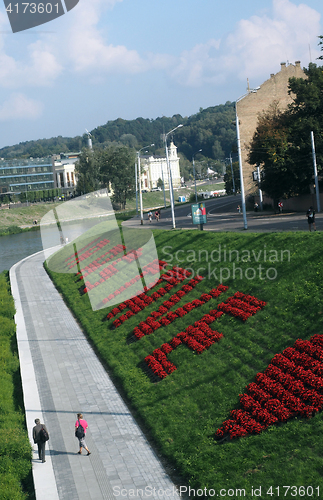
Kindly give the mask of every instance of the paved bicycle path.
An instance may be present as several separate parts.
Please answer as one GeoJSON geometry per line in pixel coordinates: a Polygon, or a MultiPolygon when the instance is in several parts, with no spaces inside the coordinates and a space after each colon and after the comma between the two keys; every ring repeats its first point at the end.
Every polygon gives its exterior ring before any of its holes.
{"type": "Polygon", "coordinates": [[[11,268],[10,273],[12,291],[16,307],[17,338],[24,396],[24,400],[29,437],[32,443],[32,430],[35,418],[40,418],[49,430],[50,440],[46,446],[46,464],[38,460],[37,446],[33,446],[33,473],[37,500],[94,500],[124,498],[179,498],[176,489],[85,337],[43,268],[44,254],[40,252],[21,261],[11,268]],[[90,456],[78,455],[78,442],[74,435],[74,428],[77,412],[82,412],[89,425],[86,442],[91,452],[90,456]]]}

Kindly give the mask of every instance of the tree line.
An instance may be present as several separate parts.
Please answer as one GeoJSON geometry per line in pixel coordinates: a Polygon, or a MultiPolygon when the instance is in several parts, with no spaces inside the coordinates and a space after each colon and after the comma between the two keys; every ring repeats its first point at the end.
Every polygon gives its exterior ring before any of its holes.
{"type": "Polygon", "coordinates": [[[61,189],[57,188],[53,188],[53,189],[33,191],[28,191],[22,192],[18,194],[13,193],[9,195],[5,195],[0,197],[0,205],[3,204],[5,205],[11,203],[9,202],[16,203],[18,200],[22,203],[29,202],[31,203],[43,201],[53,201],[57,198],[62,196],[61,189]]]}
{"type": "MultiPolygon", "coordinates": [[[[159,117],[155,119],[138,118],[134,120],[124,120],[119,118],[97,127],[91,131],[93,147],[99,149],[103,149],[112,145],[126,146],[138,150],[146,145],[154,143],[155,147],[149,150],[152,154],[164,155],[163,135],[183,123],[183,127],[177,130],[174,139],[183,164],[190,168],[192,157],[198,150],[203,149],[200,158],[208,161],[223,160],[228,157],[235,141],[234,110],[234,103],[228,102],[222,105],[200,109],[197,113],[185,118],[178,113],[170,117],[159,117]]],[[[69,152],[78,152],[87,146],[87,133],[73,138],[68,138],[60,136],[54,138],[23,142],[16,145],[0,149],[0,157],[7,159],[17,158],[42,157],[69,152]]]]}

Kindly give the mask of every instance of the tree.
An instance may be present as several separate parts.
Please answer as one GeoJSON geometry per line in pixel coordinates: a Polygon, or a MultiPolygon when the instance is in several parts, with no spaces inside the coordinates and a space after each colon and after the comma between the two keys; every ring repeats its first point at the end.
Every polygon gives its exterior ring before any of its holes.
{"type": "Polygon", "coordinates": [[[311,141],[311,130],[314,133],[318,168],[319,173],[322,169],[323,161],[323,139],[322,135],[323,125],[323,67],[319,67],[311,62],[308,69],[304,69],[307,79],[301,79],[292,78],[289,85],[291,94],[295,96],[294,101],[289,110],[290,114],[291,155],[301,183],[307,185],[312,184],[313,168],[311,141]]]}
{"type": "Polygon", "coordinates": [[[115,203],[119,204],[121,209],[125,209],[126,202],[135,196],[135,151],[125,146],[111,146],[100,152],[96,163],[100,166],[100,177],[102,185],[107,186],[111,183],[113,191],[112,200],[115,203]]]}
{"type": "Polygon", "coordinates": [[[266,193],[266,194],[274,199],[274,205],[281,198],[289,197],[297,193],[297,179],[289,153],[289,114],[280,110],[277,102],[274,102],[258,119],[258,124],[254,135],[250,145],[248,158],[249,164],[257,164],[262,166],[263,177],[260,186],[266,193]]]}
{"type": "Polygon", "coordinates": [[[81,153],[75,166],[75,170],[78,176],[77,189],[78,193],[87,193],[95,191],[100,188],[100,174],[98,162],[92,150],[84,148],[81,153]]]}
{"type": "MultiPolygon", "coordinates": [[[[289,92],[294,100],[284,112],[279,110],[277,102],[273,104],[265,113],[259,117],[258,125],[250,146],[249,155],[249,163],[254,164],[262,164],[264,177],[261,183],[261,188],[276,201],[280,198],[293,196],[308,193],[313,182],[313,166],[311,142],[311,130],[314,133],[318,168],[318,172],[322,171],[323,159],[323,138],[322,134],[323,126],[323,68],[310,62],[308,69],[303,68],[307,78],[290,78],[289,83],[289,92]]],[[[323,36],[318,43],[323,46],[323,36]]]]}

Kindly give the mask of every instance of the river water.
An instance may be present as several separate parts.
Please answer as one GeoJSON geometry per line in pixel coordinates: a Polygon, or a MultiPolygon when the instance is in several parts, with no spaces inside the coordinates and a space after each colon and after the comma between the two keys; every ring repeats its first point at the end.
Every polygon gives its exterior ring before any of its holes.
{"type": "Polygon", "coordinates": [[[40,231],[32,231],[5,236],[0,236],[0,272],[8,270],[16,263],[28,256],[42,250],[42,243],[40,231]]]}
{"type": "MultiPolygon", "coordinates": [[[[5,236],[0,236],[0,272],[10,269],[13,265],[26,257],[43,250],[43,242],[47,248],[60,244],[57,230],[53,231],[53,227],[46,231],[46,226],[41,237],[41,231],[31,231],[5,236]]],[[[68,237],[69,241],[73,241],[78,236],[84,233],[89,229],[98,224],[98,219],[92,219],[77,221],[74,224],[69,222],[68,226],[64,227],[64,234],[68,237]]],[[[99,222],[102,222],[104,219],[100,217],[99,222]]]]}

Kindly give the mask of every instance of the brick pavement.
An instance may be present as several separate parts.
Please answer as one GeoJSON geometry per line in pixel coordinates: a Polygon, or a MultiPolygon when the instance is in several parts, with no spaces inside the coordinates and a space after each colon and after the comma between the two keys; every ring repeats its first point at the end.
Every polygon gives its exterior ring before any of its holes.
{"type": "Polygon", "coordinates": [[[35,445],[33,453],[33,473],[37,500],[94,500],[122,498],[180,498],[175,487],[96,356],[90,345],[43,268],[44,253],[40,252],[14,265],[10,272],[11,285],[16,307],[17,336],[27,424],[30,440],[35,417],[46,424],[50,434],[50,440],[46,446],[46,463],[40,463],[35,445]],[[77,412],[82,412],[89,425],[86,441],[92,455],[78,455],[78,442],[74,435],[74,426],[77,412]]]}

